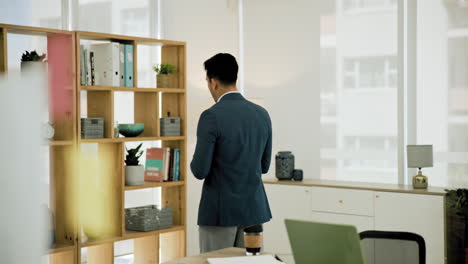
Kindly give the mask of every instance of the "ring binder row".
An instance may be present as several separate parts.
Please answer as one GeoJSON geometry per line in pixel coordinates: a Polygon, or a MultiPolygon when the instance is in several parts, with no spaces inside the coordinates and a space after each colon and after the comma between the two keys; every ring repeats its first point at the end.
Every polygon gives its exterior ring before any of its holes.
{"type": "Polygon", "coordinates": [[[80,73],[81,85],[111,86],[134,87],[133,66],[134,56],[133,45],[129,44],[122,44],[115,42],[105,43],[86,45],[80,45],[80,73]]]}

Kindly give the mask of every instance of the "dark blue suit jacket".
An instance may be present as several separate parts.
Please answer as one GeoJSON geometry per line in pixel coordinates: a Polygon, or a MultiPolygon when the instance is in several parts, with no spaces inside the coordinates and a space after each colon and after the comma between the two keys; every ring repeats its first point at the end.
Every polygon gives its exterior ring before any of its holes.
{"type": "Polygon", "coordinates": [[[240,93],[232,93],[224,95],[221,100],[209,109],[203,112],[200,118],[197,130],[197,144],[191,165],[191,169],[196,178],[204,181],[198,215],[198,225],[219,226],[246,226],[264,223],[271,219],[271,213],[261,177],[262,173],[268,173],[271,160],[272,136],[272,126],[268,112],[263,108],[247,100],[240,93]]]}

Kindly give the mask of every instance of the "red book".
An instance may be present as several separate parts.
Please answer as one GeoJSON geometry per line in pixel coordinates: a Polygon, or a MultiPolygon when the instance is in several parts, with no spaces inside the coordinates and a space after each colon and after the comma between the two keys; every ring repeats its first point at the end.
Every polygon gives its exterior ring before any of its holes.
{"type": "Polygon", "coordinates": [[[164,167],[165,149],[161,148],[150,148],[146,150],[145,176],[144,177],[145,181],[155,181],[160,182],[164,180],[164,167]]]}

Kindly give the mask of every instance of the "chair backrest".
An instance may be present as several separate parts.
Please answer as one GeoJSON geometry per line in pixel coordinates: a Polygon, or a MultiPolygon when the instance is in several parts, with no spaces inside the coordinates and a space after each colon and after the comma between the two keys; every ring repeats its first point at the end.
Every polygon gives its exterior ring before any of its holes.
{"type": "Polygon", "coordinates": [[[337,264],[362,264],[363,260],[359,242],[359,238],[355,226],[321,223],[286,219],[285,221],[290,242],[294,258],[296,264],[312,264],[316,263],[337,264]]]}
{"type": "Polygon", "coordinates": [[[412,233],[404,232],[372,231],[360,232],[361,247],[364,258],[364,263],[369,264],[391,264],[395,263],[404,264],[425,264],[426,258],[425,240],[420,235],[412,233]]]}

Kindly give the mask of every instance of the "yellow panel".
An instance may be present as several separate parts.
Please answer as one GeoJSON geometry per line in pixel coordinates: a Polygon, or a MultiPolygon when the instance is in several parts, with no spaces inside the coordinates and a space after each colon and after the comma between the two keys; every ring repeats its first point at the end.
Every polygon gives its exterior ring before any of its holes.
{"type": "Polygon", "coordinates": [[[55,217],[55,221],[56,241],[59,243],[73,243],[75,236],[76,238],[77,197],[76,198],[77,191],[76,187],[78,181],[76,171],[76,150],[75,146],[53,146],[50,151],[51,185],[50,190],[51,208],[55,217]]]}
{"type": "Polygon", "coordinates": [[[123,175],[122,168],[123,151],[122,143],[108,143],[104,144],[97,144],[97,152],[94,150],[85,151],[82,146],[80,158],[80,218],[83,229],[89,240],[98,240],[122,235],[122,213],[124,202],[123,203],[122,179],[123,175]]]}

